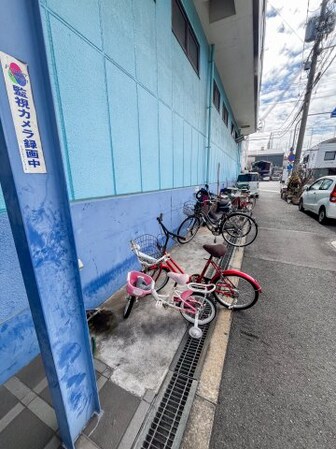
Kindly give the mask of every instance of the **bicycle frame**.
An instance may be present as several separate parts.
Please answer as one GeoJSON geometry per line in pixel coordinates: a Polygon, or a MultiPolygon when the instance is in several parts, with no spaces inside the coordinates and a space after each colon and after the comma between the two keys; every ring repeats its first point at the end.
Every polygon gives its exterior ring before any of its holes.
{"type": "Polygon", "coordinates": [[[185,272],[183,268],[179,266],[179,265],[168,253],[164,253],[166,254],[168,258],[160,263],[153,263],[155,264],[149,266],[148,268],[149,270],[153,270],[160,269],[161,272],[163,270],[162,269],[181,274],[185,274],[185,272]]]}
{"type": "Polygon", "coordinates": [[[179,311],[183,310],[180,306],[175,304],[175,302],[183,302],[188,310],[190,312],[195,315],[198,312],[196,308],[192,306],[191,302],[195,302],[195,300],[190,301],[190,296],[192,296],[192,293],[185,299],[181,296],[183,292],[189,290],[180,290],[175,287],[170,295],[161,295],[157,293],[155,289],[151,290],[150,292],[153,297],[157,303],[162,303],[169,307],[179,311]]]}
{"type": "Polygon", "coordinates": [[[251,281],[257,291],[262,292],[260,284],[251,276],[243,272],[236,269],[229,269],[223,270],[218,263],[213,260],[213,256],[210,256],[205,265],[201,273],[197,278],[197,282],[201,283],[204,281],[212,283],[216,283],[219,278],[224,275],[230,276],[231,275],[238,275],[247,280],[251,281]],[[216,272],[209,278],[205,276],[208,269],[211,265],[216,272]]]}
{"type": "MultiPolygon", "coordinates": [[[[205,224],[210,231],[211,232],[215,235],[219,235],[220,234],[223,227],[225,221],[229,213],[222,213],[222,215],[216,220],[211,218],[209,214],[210,208],[208,212],[205,211],[201,209],[199,211],[194,214],[199,217],[205,224]]],[[[214,204],[214,201],[210,200],[206,200],[199,204],[201,204],[204,206],[208,204],[210,206],[214,204]]]]}

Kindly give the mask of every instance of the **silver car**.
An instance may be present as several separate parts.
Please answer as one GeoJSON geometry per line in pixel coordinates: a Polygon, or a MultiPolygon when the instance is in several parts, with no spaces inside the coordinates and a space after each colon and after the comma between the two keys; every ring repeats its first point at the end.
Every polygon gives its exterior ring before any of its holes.
{"type": "Polygon", "coordinates": [[[321,224],[325,223],[328,218],[336,219],[336,176],[327,176],[320,178],[308,187],[306,187],[299,200],[299,211],[310,211],[318,215],[318,220],[321,224]]]}

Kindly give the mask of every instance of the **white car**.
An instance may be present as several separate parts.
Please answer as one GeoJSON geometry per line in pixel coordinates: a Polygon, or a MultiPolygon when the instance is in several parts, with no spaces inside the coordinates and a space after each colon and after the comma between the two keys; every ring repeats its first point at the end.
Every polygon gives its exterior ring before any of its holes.
{"type": "Polygon", "coordinates": [[[259,174],[256,172],[246,172],[248,173],[243,173],[239,174],[239,175],[236,182],[236,186],[240,189],[247,188],[250,192],[251,196],[259,197],[259,174]]]}
{"type": "Polygon", "coordinates": [[[299,211],[310,211],[318,215],[318,220],[322,225],[329,218],[336,219],[336,176],[327,176],[320,178],[304,190],[299,201],[299,211]]]}

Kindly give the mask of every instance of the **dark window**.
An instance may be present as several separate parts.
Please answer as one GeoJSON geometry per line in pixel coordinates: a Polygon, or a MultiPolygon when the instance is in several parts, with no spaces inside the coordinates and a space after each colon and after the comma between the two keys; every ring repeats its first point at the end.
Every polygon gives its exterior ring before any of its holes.
{"type": "Polygon", "coordinates": [[[336,155],[336,151],[326,151],[325,153],[324,160],[329,160],[327,161],[334,160],[335,160],[336,155]]]}
{"type": "Polygon", "coordinates": [[[224,103],[223,102],[222,109],[222,118],[224,122],[226,125],[227,127],[228,125],[228,111],[224,103]]]}
{"type": "Polygon", "coordinates": [[[218,112],[220,111],[220,93],[217,85],[214,79],[213,84],[213,103],[215,106],[218,112]]]}
{"type": "Polygon", "coordinates": [[[235,130],[234,137],[236,140],[238,138],[238,134],[237,130],[235,130]]]}
{"type": "Polygon", "coordinates": [[[175,36],[183,49],[196,72],[199,73],[199,44],[188,19],[180,0],[172,0],[172,29],[175,36]]]}
{"type": "Polygon", "coordinates": [[[235,127],[233,123],[231,125],[231,135],[234,139],[235,137],[235,127]]]}

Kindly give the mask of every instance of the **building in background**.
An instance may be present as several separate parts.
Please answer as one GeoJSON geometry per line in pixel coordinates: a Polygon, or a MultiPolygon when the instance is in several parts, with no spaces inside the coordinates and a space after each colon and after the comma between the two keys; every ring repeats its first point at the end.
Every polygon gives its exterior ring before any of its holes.
{"type": "Polygon", "coordinates": [[[332,138],[321,142],[315,146],[310,149],[304,151],[303,156],[302,162],[307,169],[312,170],[313,177],[316,179],[323,176],[336,175],[336,138],[332,138]]]}
{"type": "MultiPolygon", "coordinates": [[[[67,184],[78,254],[83,264],[81,278],[85,303],[88,308],[97,307],[125,283],[125,273],[136,264],[129,250],[129,240],[136,235],[146,233],[157,234],[158,230],[155,218],[161,211],[168,227],[176,229],[182,218],[182,204],[192,196],[196,186],[203,184],[228,184],[234,181],[241,169],[241,137],[256,131],[257,114],[262,64],[265,11],[265,1],[175,0],[87,0],[80,2],[69,0],[40,0],[47,52],[67,184]]],[[[0,191],[0,230],[1,240],[0,271],[1,291],[0,332],[3,336],[0,347],[0,383],[4,381],[32,359],[39,351],[3,198],[0,191]]]]}

